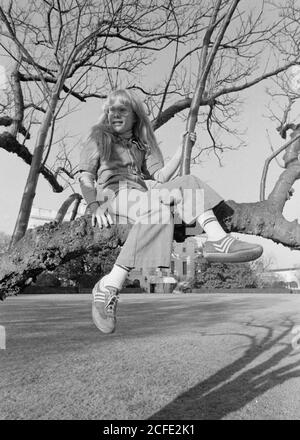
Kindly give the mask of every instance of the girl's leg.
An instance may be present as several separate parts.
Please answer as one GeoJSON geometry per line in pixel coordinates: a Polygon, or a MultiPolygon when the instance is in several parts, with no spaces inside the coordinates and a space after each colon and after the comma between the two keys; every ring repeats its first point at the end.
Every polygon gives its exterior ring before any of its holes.
{"type": "Polygon", "coordinates": [[[211,262],[238,263],[251,261],[256,259],[262,255],[263,250],[262,246],[238,240],[225,232],[219,223],[213,212],[209,210],[197,218],[197,220],[207,235],[207,239],[203,246],[203,255],[207,260],[211,262]]]}
{"type": "Polygon", "coordinates": [[[210,240],[218,240],[223,238],[227,235],[214,214],[213,210],[207,210],[197,218],[197,220],[201,227],[205,232],[207,235],[207,239],[210,240]]]}
{"type": "Polygon", "coordinates": [[[97,328],[104,333],[114,333],[116,326],[116,313],[119,296],[119,292],[123,285],[129,273],[129,269],[115,264],[109,274],[101,278],[96,284],[93,289],[93,295],[92,314],[93,320],[97,328]]]}
{"type": "Polygon", "coordinates": [[[123,266],[139,268],[170,267],[170,257],[174,231],[174,220],[169,206],[163,205],[153,191],[149,191],[143,194],[142,200],[133,207],[133,211],[137,209],[137,217],[131,211],[129,214],[130,219],[135,218],[135,223],[131,229],[118,257],[116,263],[123,266]]]}
{"type": "Polygon", "coordinates": [[[203,256],[209,261],[213,262],[236,263],[250,261],[254,260],[261,256],[263,250],[262,246],[238,240],[224,231],[214,214],[212,209],[221,203],[222,199],[214,190],[203,182],[198,178],[192,175],[188,175],[179,177],[165,184],[161,184],[159,188],[171,191],[175,189],[180,189],[181,193],[181,200],[176,201],[176,209],[180,217],[188,224],[196,220],[207,235],[207,240],[203,246],[203,256]]]}
{"type": "Polygon", "coordinates": [[[171,252],[174,230],[174,223],[169,204],[173,200],[183,221],[188,224],[197,220],[208,235],[209,239],[205,244],[203,253],[206,258],[211,261],[236,262],[249,261],[259,257],[262,252],[262,246],[254,245],[237,240],[224,232],[211,210],[223,200],[214,190],[194,176],[181,176],[146,193],[138,192],[141,199],[140,203],[135,202],[129,209],[128,199],[120,192],[116,200],[114,212],[122,218],[122,213],[130,222],[135,222],[117,259],[116,263],[122,270],[114,268],[108,276],[108,281],[105,277],[97,283],[93,291],[94,295],[93,316],[96,326],[105,333],[111,333],[115,330],[116,320],[116,308],[118,292],[126,278],[128,269],[135,267],[170,267],[171,252]],[[175,195],[171,193],[175,189],[175,195]]]}
{"type": "Polygon", "coordinates": [[[125,282],[131,267],[168,266],[170,263],[170,253],[169,249],[172,243],[174,226],[172,217],[170,212],[170,208],[154,201],[151,207],[151,201],[149,198],[149,193],[136,190],[125,191],[121,190],[116,198],[111,200],[110,209],[111,214],[117,222],[122,224],[130,222],[134,224],[111,272],[98,281],[93,290],[93,305],[92,310],[93,320],[98,329],[105,333],[110,333],[114,332],[116,325],[116,309],[118,300],[119,292],[125,282]]]}
{"type": "Polygon", "coordinates": [[[129,274],[130,270],[130,268],[122,265],[114,264],[114,265],[111,271],[105,277],[105,284],[113,287],[119,290],[122,288],[129,274]]]}
{"type": "MultiPolygon", "coordinates": [[[[141,217],[149,214],[149,209],[148,196],[146,191],[144,192],[134,189],[122,189],[110,202],[109,210],[116,223],[125,224],[134,224],[141,220],[141,217]]],[[[135,267],[135,262],[131,260],[126,259],[126,261],[119,262],[118,259],[110,273],[105,276],[105,281],[106,285],[112,286],[120,290],[122,287],[132,267],[135,267]]]]}

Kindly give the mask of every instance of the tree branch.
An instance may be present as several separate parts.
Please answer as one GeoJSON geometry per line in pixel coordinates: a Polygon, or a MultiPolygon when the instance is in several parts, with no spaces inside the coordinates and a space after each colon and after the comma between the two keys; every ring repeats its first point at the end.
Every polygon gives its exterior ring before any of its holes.
{"type": "Polygon", "coordinates": [[[185,99],[177,101],[177,102],[171,105],[166,109],[162,112],[161,112],[159,116],[152,121],[153,126],[154,130],[156,130],[166,123],[171,119],[178,113],[190,107],[192,100],[191,98],[185,98],[185,99]]]}
{"type": "Polygon", "coordinates": [[[293,143],[299,140],[300,140],[300,134],[297,135],[297,136],[293,138],[278,149],[271,155],[266,159],[263,170],[260,187],[260,201],[264,201],[265,199],[265,193],[266,179],[269,166],[272,160],[279,154],[283,151],[290,147],[293,143]]]}
{"type": "MultiPolygon", "coordinates": [[[[19,157],[26,163],[31,166],[32,160],[32,155],[26,147],[18,142],[15,137],[8,132],[0,133],[0,148],[1,148],[11,153],[15,153],[19,157]]],[[[42,165],[40,172],[52,187],[53,191],[58,193],[63,191],[63,187],[59,184],[57,180],[51,171],[46,167],[42,165]]]]}
{"type": "Polygon", "coordinates": [[[49,94],[50,92],[46,82],[44,80],[43,75],[41,71],[31,55],[21,42],[17,38],[14,30],[11,26],[1,6],[0,7],[0,16],[5,25],[8,30],[9,34],[8,37],[12,39],[12,40],[16,45],[20,52],[21,53],[25,55],[30,62],[33,67],[37,72],[44,86],[46,92],[49,94]]]}
{"type": "MultiPolygon", "coordinates": [[[[110,249],[116,249],[125,242],[130,229],[130,225],[114,225],[110,228],[101,229],[92,227],[90,217],[83,216],[71,222],[58,223],[54,222],[27,231],[24,237],[12,248],[0,258],[0,298],[3,299],[8,295],[16,294],[22,291],[29,277],[35,279],[43,270],[53,270],[60,265],[79,256],[97,251],[105,257],[110,249]]],[[[267,201],[252,203],[237,203],[231,200],[218,205],[214,213],[227,231],[257,235],[274,241],[295,250],[300,250],[300,226],[297,221],[289,222],[283,217],[274,204],[267,201]]]]}
{"type": "Polygon", "coordinates": [[[263,74],[256,78],[252,80],[239,85],[226,88],[224,88],[221,90],[209,96],[209,98],[214,100],[220,96],[244,90],[253,86],[264,80],[277,75],[282,72],[283,72],[293,65],[299,65],[299,61],[295,61],[299,59],[299,55],[295,60],[269,72],[265,74],[263,74]]]}
{"type": "MultiPolygon", "coordinates": [[[[12,118],[9,116],[5,115],[0,117],[0,126],[10,127],[13,122],[13,118],[12,118]]],[[[30,135],[27,129],[22,125],[20,126],[19,124],[18,130],[25,138],[26,139],[30,139],[30,135]]]]}

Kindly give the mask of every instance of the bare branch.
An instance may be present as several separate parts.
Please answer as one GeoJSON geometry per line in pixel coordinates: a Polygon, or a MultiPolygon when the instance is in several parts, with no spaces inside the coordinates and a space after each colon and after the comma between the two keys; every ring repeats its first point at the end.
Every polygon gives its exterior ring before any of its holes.
{"type": "Polygon", "coordinates": [[[300,133],[299,135],[289,141],[282,146],[266,159],[264,166],[261,180],[260,191],[260,199],[261,201],[265,200],[265,193],[266,179],[269,166],[271,161],[279,154],[283,151],[285,150],[292,145],[295,141],[300,140],[300,133]]]}
{"type": "MultiPolygon", "coordinates": [[[[17,154],[23,161],[29,165],[31,165],[33,156],[30,152],[25,146],[20,144],[10,133],[6,132],[0,134],[0,147],[8,152],[17,154]]],[[[40,172],[49,183],[51,186],[54,192],[61,193],[63,189],[56,179],[55,175],[46,167],[42,165],[40,172]]]]}
{"type": "Polygon", "coordinates": [[[37,72],[40,78],[40,79],[44,86],[46,92],[47,92],[48,95],[50,92],[46,82],[44,80],[43,75],[38,66],[31,55],[24,46],[18,39],[13,29],[8,21],[4,12],[1,6],[0,7],[0,17],[8,29],[10,38],[12,39],[20,51],[22,53],[30,60],[31,64],[37,72]]]}
{"type": "Polygon", "coordinates": [[[267,79],[277,75],[282,72],[283,72],[293,65],[299,65],[299,57],[297,57],[297,59],[284,65],[265,74],[263,74],[250,81],[247,81],[243,84],[226,88],[224,88],[221,90],[217,92],[210,95],[210,99],[215,99],[223,95],[225,95],[238,92],[244,90],[253,86],[267,79]]]}

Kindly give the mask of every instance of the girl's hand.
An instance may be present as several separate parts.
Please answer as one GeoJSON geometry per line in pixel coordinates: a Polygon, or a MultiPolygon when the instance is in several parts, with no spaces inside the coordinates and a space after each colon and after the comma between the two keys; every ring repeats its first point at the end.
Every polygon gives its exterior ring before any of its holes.
{"type": "Polygon", "coordinates": [[[96,205],[96,207],[93,211],[92,216],[92,226],[94,227],[98,225],[101,230],[102,228],[103,227],[110,227],[113,223],[113,221],[107,209],[101,207],[96,205]]]}
{"type": "Polygon", "coordinates": [[[189,135],[189,137],[192,143],[194,144],[196,142],[197,136],[195,132],[191,132],[185,131],[182,136],[182,142],[184,142],[186,136],[189,135]]]}

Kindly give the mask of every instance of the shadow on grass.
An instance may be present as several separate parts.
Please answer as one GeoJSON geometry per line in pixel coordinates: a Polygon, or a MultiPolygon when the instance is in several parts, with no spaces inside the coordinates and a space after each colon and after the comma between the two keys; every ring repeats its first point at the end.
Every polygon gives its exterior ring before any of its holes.
{"type": "Polygon", "coordinates": [[[233,319],[244,323],[244,315],[255,314],[256,310],[262,311],[270,306],[269,301],[263,300],[256,305],[252,298],[241,298],[235,297],[230,299],[202,297],[190,299],[188,296],[186,298],[160,299],[159,300],[133,304],[122,304],[120,316],[121,321],[118,325],[118,333],[129,338],[137,338],[160,334],[164,335],[177,333],[182,334],[185,330],[201,333],[207,328],[213,325],[222,324],[233,319]]]}
{"type": "Polygon", "coordinates": [[[225,334],[247,337],[250,341],[250,345],[241,357],[220,370],[216,373],[179,396],[169,404],[149,417],[148,420],[217,420],[225,418],[228,414],[241,409],[260,395],[290,379],[300,377],[300,363],[298,353],[293,347],[290,341],[284,343],[284,338],[291,334],[294,324],[290,319],[283,323],[284,330],[277,336],[274,335],[274,328],[248,323],[247,326],[263,329],[267,332],[260,340],[257,336],[238,333],[229,333],[225,334]],[[292,361],[283,366],[277,366],[283,360],[287,361],[288,356],[292,361]],[[269,357],[259,363],[258,356],[269,357]],[[276,353],[267,353],[271,350],[280,347],[276,353]],[[250,364],[255,362],[255,366],[248,368],[250,364]]]}

